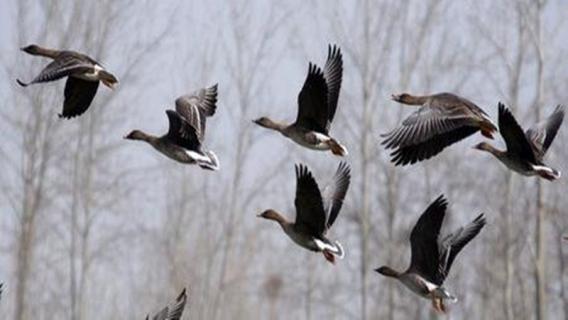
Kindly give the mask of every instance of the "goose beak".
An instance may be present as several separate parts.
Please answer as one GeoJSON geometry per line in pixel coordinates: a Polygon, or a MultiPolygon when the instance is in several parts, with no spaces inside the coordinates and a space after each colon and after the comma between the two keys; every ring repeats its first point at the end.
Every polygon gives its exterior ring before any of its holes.
{"type": "Polygon", "coordinates": [[[395,94],[391,94],[391,100],[395,101],[399,101],[400,99],[400,95],[395,94]]]}

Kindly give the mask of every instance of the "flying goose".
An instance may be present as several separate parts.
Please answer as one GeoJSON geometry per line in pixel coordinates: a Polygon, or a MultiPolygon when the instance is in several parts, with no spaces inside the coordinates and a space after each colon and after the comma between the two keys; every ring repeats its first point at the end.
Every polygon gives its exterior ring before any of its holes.
{"type": "MultiPolygon", "coordinates": [[[[152,317],[152,320],[180,320],[186,304],[187,298],[186,289],[184,288],[180,294],[176,299],[175,303],[169,306],[164,307],[163,309],[152,317]]],[[[147,315],[145,320],[149,320],[149,315],[147,315]]]]}
{"type": "Polygon", "coordinates": [[[344,249],[338,241],[332,242],[325,236],[335,221],[341,208],[350,183],[350,168],[345,162],[340,163],[331,183],[321,193],[316,181],[306,166],[300,164],[295,166],[296,172],[297,184],[295,201],[296,213],[296,222],[290,222],[274,209],[268,209],[257,216],[278,222],[286,234],[297,244],[302,247],[315,252],[322,252],[327,261],[335,264],[335,257],[342,259],[344,255],[344,249]]]}
{"type": "Polygon", "coordinates": [[[499,150],[488,143],[484,142],[478,144],[473,148],[488,152],[493,155],[510,169],[526,176],[532,176],[537,175],[550,181],[560,178],[561,172],[549,167],[543,163],[543,159],[547,151],[555,137],[563,121],[565,110],[564,106],[559,105],[547,119],[537,124],[525,132],[519,125],[510,111],[501,103],[499,103],[499,128],[502,136],[506,144],[506,151],[499,150]]]}
{"type": "Polygon", "coordinates": [[[175,100],[176,110],[166,110],[169,121],[169,130],[165,135],[158,137],[147,134],[139,130],[134,130],[124,137],[125,139],[140,140],[147,142],[160,152],[170,158],[174,160],[182,163],[199,165],[201,168],[209,170],[218,170],[220,166],[217,156],[211,151],[205,151],[202,145],[204,139],[206,124],[206,118],[214,115],[216,110],[217,94],[217,85],[199,90],[190,95],[184,95],[175,100]]]}
{"type": "Polygon", "coordinates": [[[420,106],[420,108],[408,116],[399,127],[386,134],[380,135],[385,139],[381,142],[388,149],[395,149],[391,154],[391,161],[396,165],[407,165],[428,159],[438,154],[445,148],[479,131],[485,136],[492,139],[494,132],[498,130],[486,113],[471,101],[451,93],[441,93],[423,96],[415,96],[405,93],[398,95],[392,95],[393,100],[406,105],[420,106]]]}
{"type": "Polygon", "coordinates": [[[440,229],[442,225],[448,204],[447,200],[442,195],[433,202],[419,218],[410,235],[411,251],[411,260],[409,268],[404,272],[397,272],[386,265],[374,270],[385,276],[397,279],[410,290],[424,298],[431,299],[434,309],[438,312],[445,313],[446,309],[443,300],[449,300],[454,303],[458,300],[442,286],[458,253],[479,233],[486,223],[484,214],[480,214],[469,224],[440,239],[440,229]]]}
{"type": "Polygon", "coordinates": [[[50,58],[53,60],[31,81],[27,83],[17,79],[18,84],[25,87],[31,84],[54,81],[62,78],[67,77],[64,93],[64,99],[63,110],[59,117],[69,119],[83,114],[89,107],[97,91],[100,82],[112,89],[118,84],[117,78],[112,74],[106,70],[96,61],[86,55],[73,51],[48,49],[37,45],[29,45],[20,49],[28,54],[50,58]]]}
{"type": "Polygon", "coordinates": [[[290,125],[275,121],[267,117],[262,117],[252,121],[263,127],[277,131],[300,145],[310,149],[319,150],[330,150],[334,155],[343,156],[348,154],[347,149],[335,139],[329,136],[329,132],[337,107],[342,78],[343,64],[341,50],[336,46],[330,45],[328,49],[328,57],[323,71],[314,64],[309,63],[308,74],[304,84],[298,97],[298,113],[296,121],[290,125]]]}

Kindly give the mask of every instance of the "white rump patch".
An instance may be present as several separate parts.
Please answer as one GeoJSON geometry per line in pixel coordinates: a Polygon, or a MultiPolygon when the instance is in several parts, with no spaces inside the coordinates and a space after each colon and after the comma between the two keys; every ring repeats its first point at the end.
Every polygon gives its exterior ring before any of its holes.
{"type": "Polygon", "coordinates": [[[314,239],[314,241],[317,247],[321,250],[326,250],[330,252],[340,259],[343,259],[344,255],[344,251],[340,243],[336,241],[335,246],[330,244],[328,244],[318,239],[314,239]]]}

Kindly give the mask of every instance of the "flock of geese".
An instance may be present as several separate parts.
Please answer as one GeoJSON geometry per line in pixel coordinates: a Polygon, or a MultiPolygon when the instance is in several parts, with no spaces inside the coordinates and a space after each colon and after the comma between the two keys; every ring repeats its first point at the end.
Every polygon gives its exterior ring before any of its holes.
{"type": "MultiPolygon", "coordinates": [[[[394,101],[419,108],[402,121],[400,125],[382,136],[384,148],[393,150],[390,155],[392,163],[397,166],[411,165],[434,157],[451,145],[479,132],[491,140],[498,131],[506,143],[506,150],[499,150],[486,142],[479,143],[473,148],[490,153],[510,169],[526,176],[537,176],[551,181],[560,178],[560,172],[546,165],[543,160],[563,121],[565,108],[559,105],[547,119],[524,131],[508,108],[499,102],[498,109],[498,127],[484,111],[473,102],[452,93],[443,93],[421,96],[405,93],[391,96],[394,101]]],[[[419,217],[410,234],[411,262],[405,272],[398,272],[387,266],[375,269],[379,274],[397,279],[405,286],[418,295],[431,300],[434,309],[442,314],[446,312],[445,301],[456,302],[456,298],[444,288],[443,284],[458,253],[479,233],[486,223],[485,214],[480,214],[472,222],[445,236],[440,236],[440,231],[449,203],[442,194],[431,203],[419,217]]],[[[274,209],[267,209],[258,216],[278,223],[289,238],[305,249],[322,253],[326,260],[332,263],[344,257],[345,251],[339,242],[331,240],[326,236],[337,219],[350,184],[351,172],[347,162],[340,163],[329,184],[322,190],[306,165],[300,164],[295,165],[296,183],[295,207],[297,214],[293,223],[274,209]]],[[[330,152],[338,156],[348,156],[348,149],[329,133],[336,113],[343,73],[342,53],[339,47],[329,45],[326,63],[322,69],[315,64],[309,63],[307,77],[298,96],[298,112],[295,122],[287,124],[264,116],[252,121],[259,126],[276,131],[305,148],[330,152]]],[[[175,99],[175,110],[165,110],[169,123],[169,131],[159,137],[134,129],[123,138],[146,142],[159,152],[177,162],[197,165],[203,169],[217,171],[221,166],[215,153],[203,147],[207,118],[216,114],[218,87],[215,85],[175,99]]],[[[31,45],[21,49],[26,53],[53,59],[31,82],[16,81],[23,86],[67,78],[64,93],[63,110],[59,117],[72,118],[81,115],[88,110],[100,82],[112,89],[118,84],[118,79],[93,59],[83,54],[72,51],[62,51],[31,45]]],[[[153,320],[180,319],[187,300],[185,288],[174,302],[154,316],[153,320]]]]}

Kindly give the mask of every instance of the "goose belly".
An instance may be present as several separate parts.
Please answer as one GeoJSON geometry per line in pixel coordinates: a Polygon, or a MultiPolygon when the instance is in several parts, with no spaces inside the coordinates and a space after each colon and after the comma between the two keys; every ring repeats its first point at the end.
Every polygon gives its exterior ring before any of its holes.
{"type": "Polygon", "coordinates": [[[400,281],[409,289],[413,292],[425,298],[429,298],[428,296],[430,292],[438,288],[438,286],[430,282],[419,276],[410,274],[406,274],[400,277],[400,281]]]}
{"type": "Polygon", "coordinates": [[[508,158],[504,158],[502,161],[508,168],[524,176],[533,176],[537,174],[534,170],[533,171],[532,165],[527,162],[521,162],[512,160],[508,158]]]}
{"type": "Polygon", "coordinates": [[[288,229],[284,229],[285,232],[293,242],[302,247],[309,250],[314,251],[321,251],[312,237],[302,234],[298,233],[293,230],[288,229]]]}
{"type": "Polygon", "coordinates": [[[186,150],[180,147],[164,144],[158,144],[153,147],[161,153],[169,158],[178,162],[190,164],[196,163],[196,161],[190,156],[186,150]]]}
{"type": "Polygon", "coordinates": [[[326,142],[330,140],[330,138],[323,134],[311,131],[313,132],[291,134],[289,137],[295,142],[300,145],[307,148],[317,150],[329,150],[330,146],[326,142]]]}

